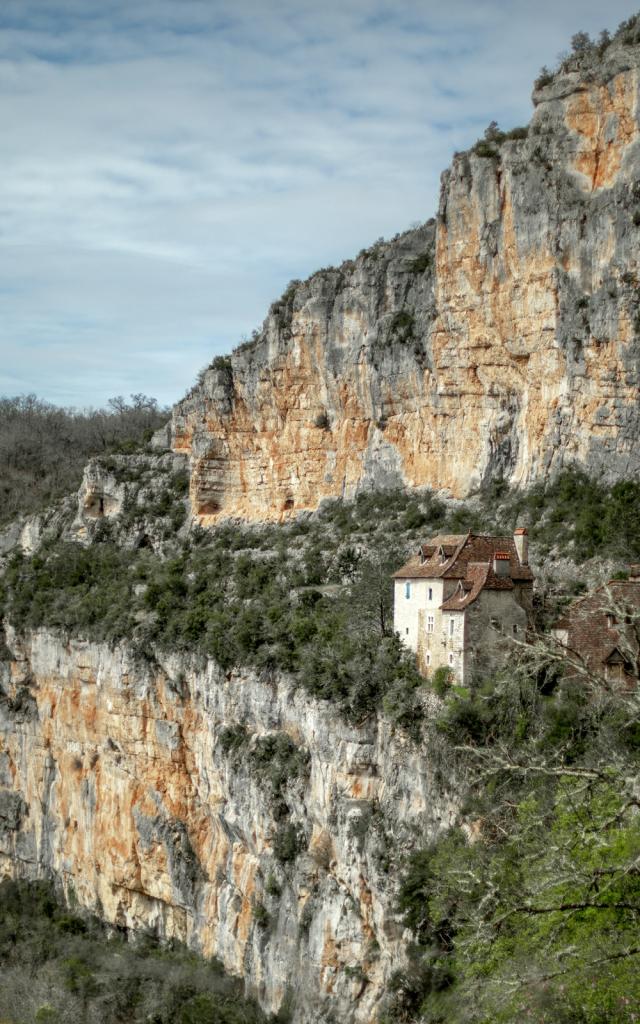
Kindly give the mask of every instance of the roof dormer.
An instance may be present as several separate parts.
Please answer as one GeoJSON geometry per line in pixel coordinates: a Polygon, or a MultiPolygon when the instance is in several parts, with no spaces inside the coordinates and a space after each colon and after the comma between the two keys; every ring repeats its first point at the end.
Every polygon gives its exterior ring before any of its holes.
{"type": "Polygon", "coordinates": [[[493,572],[498,577],[506,577],[510,576],[510,554],[507,552],[495,552],[493,562],[493,572]]]}

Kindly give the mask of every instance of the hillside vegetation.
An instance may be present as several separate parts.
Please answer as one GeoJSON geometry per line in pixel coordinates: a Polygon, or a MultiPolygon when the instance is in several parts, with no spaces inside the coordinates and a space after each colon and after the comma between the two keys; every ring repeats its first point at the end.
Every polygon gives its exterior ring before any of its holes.
{"type": "Polygon", "coordinates": [[[512,669],[472,690],[454,687],[447,693],[435,727],[447,740],[452,771],[469,779],[470,787],[460,825],[407,858],[401,880],[399,907],[413,935],[408,967],[397,972],[392,981],[385,1021],[436,1024],[510,1024],[524,1020],[542,1024],[630,1024],[637,1021],[640,1002],[640,805],[637,787],[640,746],[640,694],[610,692],[604,680],[570,682],[556,661],[552,673],[542,641],[512,669]]]}
{"type": "MultiPolygon", "coordinates": [[[[186,480],[174,473],[147,514],[156,515],[169,533],[162,557],[149,548],[122,548],[138,506],[127,499],[119,518],[101,520],[89,547],[53,535],[31,558],[16,553],[6,561],[0,581],[0,600],[5,618],[19,631],[42,627],[103,641],[125,640],[147,659],[159,648],[214,658],[224,670],[245,666],[265,674],[287,672],[313,697],[330,701],[342,715],[358,723],[379,710],[414,739],[436,739],[448,773],[470,783],[461,822],[434,844],[398,856],[398,909],[413,937],[407,964],[392,979],[386,999],[385,1024],[510,1024],[521,1019],[538,1024],[634,1024],[640,1002],[640,805],[637,788],[640,723],[637,693],[615,694],[601,682],[572,683],[545,647],[544,631],[570,596],[585,588],[584,559],[605,559],[621,572],[628,561],[640,561],[640,485],[636,480],[607,485],[573,469],[526,492],[511,491],[500,482],[465,503],[444,503],[432,494],[389,491],[361,495],[355,502],[328,502],[317,512],[280,525],[224,524],[210,531],[184,531],[186,480]],[[393,632],[390,574],[428,535],[473,530],[508,534],[517,525],[529,525],[533,561],[545,569],[546,588],[537,593],[536,616],[543,638],[527,651],[515,652],[509,671],[462,689],[439,677],[425,681],[393,632]],[[424,687],[438,697],[436,716],[425,718],[424,687]],[[562,564],[562,578],[553,578],[554,566],[562,564]]],[[[59,908],[46,888],[5,885],[0,890],[0,1015],[13,1022],[115,1021],[155,1024],[228,1024],[263,1020],[219,971],[181,950],[160,950],[152,941],[125,947],[96,922],[59,908]]],[[[131,472],[123,477],[133,495],[141,480],[131,472]]]]}
{"type": "MultiPolygon", "coordinates": [[[[364,494],[354,502],[330,502],[318,512],[283,525],[246,526],[235,522],[175,540],[169,557],[161,558],[148,549],[124,550],[117,543],[118,521],[101,521],[98,542],[88,547],[53,539],[28,559],[16,553],[9,563],[0,584],[0,595],[7,617],[17,629],[45,626],[100,640],[127,640],[146,655],[156,645],[169,650],[188,650],[214,658],[224,669],[243,666],[294,673],[312,696],[332,699],[346,716],[359,720],[383,705],[396,721],[416,723],[420,713],[417,691],[424,681],[393,633],[391,573],[430,533],[461,533],[470,529],[509,533],[516,523],[529,522],[533,548],[543,560],[555,551],[575,558],[574,578],[564,581],[569,590],[581,588],[579,561],[596,555],[625,561],[640,558],[640,485],[632,481],[607,487],[576,472],[567,472],[547,487],[520,493],[498,487],[469,503],[448,507],[427,492],[420,494],[393,491],[364,494]]],[[[159,512],[179,523],[184,516],[183,480],[170,481],[159,512]]],[[[557,595],[541,594],[538,609],[541,626],[554,617],[559,607],[557,595]]]]}
{"type": "Polygon", "coordinates": [[[89,456],[109,451],[130,449],[142,443],[168,419],[168,411],[158,407],[157,400],[138,393],[128,402],[119,397],[110,400],[106,409],[79,410],[57,407],[32,395],[0,399],[0,525],[20,514],[36,512],[79,487],[84,466],[89,456]]]}
{"type": "Polygon", "coordinates": [[[267,1024],[267,1018],[254,1003],[243,999],[241,981],[227,977],[217,961],[204,961],[178,944],[161,946],[151,935],[140,936],[135,943],[127,943],[123,935],[106,928],[98,919],[62,906],[48,883],[20,883],[5,881],[0,884],[0,1020],[18,1024],[210,1024],[267,1024]]]}

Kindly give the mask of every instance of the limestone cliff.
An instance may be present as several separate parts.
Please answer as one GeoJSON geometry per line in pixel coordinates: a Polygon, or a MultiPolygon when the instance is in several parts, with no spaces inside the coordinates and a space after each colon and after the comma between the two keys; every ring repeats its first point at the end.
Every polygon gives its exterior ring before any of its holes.
{"type": "Polygon", "coordinates": [[[317,505],[326,496],[351,496],[360,489],[390,483],[448,489],[454,496],[464,496],[492,475],[523,486],[571,462],[613,478],[638,472],[640,328],[640,149],[638,141],[639,47],[619,38],[595,61],[574,61],[534,92],[535,113],[528,128],[457,155],[443,176],[438,219],[386,243],[379,243],[339,268],[321,271],[305,282],[294,282],[271,310],[257,338],[212,365],[199,384],[173,411],[172,447],[190,456],[192,508],[205,524],[219,516],[276,517],[317,505]]]}
{"type": "Polygon", "coordinates": [[[329,1021],[366,1022],[374,1020],[386,979],[403,961],[403,928],[394,909],[398,862],[403,849],[452,822],[457,804],[437,768],[437,746],[419,748],[379,718],[360,727],[348,727],[327,702],[314,702],[284,677],[260,678],[250,672],[222,674],[212,662],[176,657],[142,661],[123,645],[114,648],[39,632],[22,641],[8,630],[11,660],[0,661],[0,875],[57,878],[80,902],[117,926],[177,937],[207,955],[216,954],[230,971],[244,976],[247,987],[271,1011],[293,996],[295,1021],[306,1024],[329,1021]]]}

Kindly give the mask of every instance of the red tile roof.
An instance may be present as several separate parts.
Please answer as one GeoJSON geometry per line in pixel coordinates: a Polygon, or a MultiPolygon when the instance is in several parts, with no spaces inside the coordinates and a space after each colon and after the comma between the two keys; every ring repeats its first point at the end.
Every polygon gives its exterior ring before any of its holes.
{"type": "Polygon", "coordinates": [[[445,601],[442,606],[443,610],[462,610],[475,601],[482,589],[503,590],[512,590],[515,584],[532,585],[533,575],[529,566],[520,562],[513,537],[492,537],[470,533],[463,535],[438,535],[421,546],[418,553],[393,575],[396,579],[459,579],[461,584],[445,601]],[[496,559],[503,561],[509,560],[509,573],[502,576],[495,575],[492,562],[496,559]]]}
{"type": "Polygon", "coordinates": [[[521,564],[518,555],[513,537],[492,537],[470,533],[463,535],[439,535],[421,546],[420,553],[414,556],[401,568],[392,575],[396,578],[420,579],[425,578],[465,579],[467,574],[467,566],[471,563],[491,563],[497,553],[508,554],[510,562],[510,579],[519,582],[532,582],[533,575],[529,566],[521,564]],[[445,556],[443,561],[440,552],[445,556]]]}
{"type": "MultiPolygon", "coordinates": [[[[601,673],[605,664],[617,661],[629,663],[635,657],[636,662],[640,661],[637,642],[633,635],[633,630],[625,619],[637,619],[640,608],[640,580],[615,580],[574,601],[554,625],[553,629],[567,631],[566,647],[577,655],[592,672],[601,673]]],[[[638,669],[631,666],[631,674],[638,669]]]]}

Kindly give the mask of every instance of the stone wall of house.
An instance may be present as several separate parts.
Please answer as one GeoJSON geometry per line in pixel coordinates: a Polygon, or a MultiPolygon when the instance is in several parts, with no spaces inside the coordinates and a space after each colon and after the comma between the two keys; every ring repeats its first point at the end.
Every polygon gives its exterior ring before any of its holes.
{"type": "MultiPolygon", "coordinates": [[[[424,627],[421,631],[418,652],[418,663],[420,668],[426,675],[430,675],[439,668],[444,667],[450,668],[461,682],[463,674],[463,654],[465,638],[465,619],[464,612],[443,612],[439,606],[432,611],[424,613],[424,627]],[[433,631],[430,630],[427,615],[434,615],[433,631]],[[449,626],[453,620],[453,633],[449,626]]],[[[443,581],[444,601],[456,589],[458,580],[443,581]]]]}
{"type": "Polygon", "coordinates": [[[466,649],[466,679],[487,677],[505,665],[513,655],[517,648],[517,644],[524,641],[529,618],[527,611],[516,599],[513,591],[483,590],[467,610],[467,619],[465,645],[466,649]]]}

